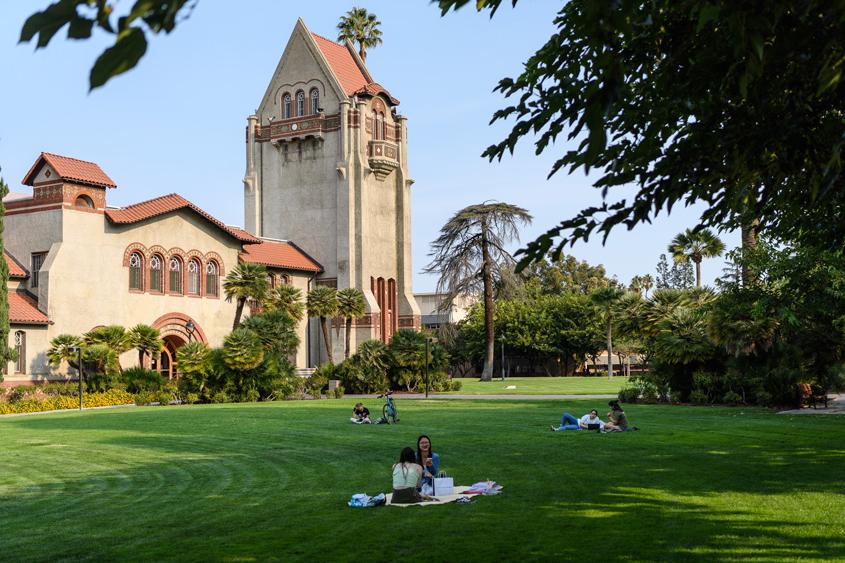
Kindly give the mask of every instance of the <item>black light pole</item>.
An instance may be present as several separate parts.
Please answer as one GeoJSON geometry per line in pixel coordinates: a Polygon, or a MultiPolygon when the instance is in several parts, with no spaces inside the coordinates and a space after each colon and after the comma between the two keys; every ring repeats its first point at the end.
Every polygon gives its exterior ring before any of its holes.
{"type": "Polygon", "coordinates": [[[188,342],[192,342],[192,336],[195,330],[195,326],[192,320],[190,319],[189,319],[186,324],[185,326],[188,338],[188,342]]]}
{"type": "Polygon", "coordinates": [[[502,381],[505,381],[505,343],[504,338],[502,338],[501,343],[501,377],[502,381]]]}
{"type": "Polygon", "coordinates": [[[425,348],[425,377],[426,385],[425,390],[426,388],[425,395],[427,399],[429,395],[429,349],[430,339],[426,337],[425,348]]]}
{"type": "Polygon", "coordinates": [[[72,353],[76,353],[78,358],[78,383],[79,405],[79,411],[83,410],[83,374],[82,351],[82,346],[73,346],[68,350],[72,353]]]}

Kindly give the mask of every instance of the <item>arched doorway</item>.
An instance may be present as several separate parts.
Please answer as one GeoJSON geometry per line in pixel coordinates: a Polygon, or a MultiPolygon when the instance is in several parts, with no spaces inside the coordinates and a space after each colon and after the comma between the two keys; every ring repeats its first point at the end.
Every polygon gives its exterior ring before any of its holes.
{"type": "Polygon", "coordinates": [[[177,379],[179,375],[178,368],[178,363],[176,357],[176,352],[185,342],[181,337],[171,334],[162,337],[165,345],[157,360],[154,358],[151,364],[151,369],[158,372],[165,378],[171,380],[177,379]]]}
{"type": "Polygon", "coordinates": [[[154,361],[151,365],[151,369],[157,371],[169,380],[175,380],[179,377],[178,363],[176,359],[176,351],[187,342],[192,340],[207,343],[207,338],[202,328],[194,319],[187,315],[173,312],[160,317],[151,325],[159,329],[165,346],[160,355],[158,361],[154,361]]]}

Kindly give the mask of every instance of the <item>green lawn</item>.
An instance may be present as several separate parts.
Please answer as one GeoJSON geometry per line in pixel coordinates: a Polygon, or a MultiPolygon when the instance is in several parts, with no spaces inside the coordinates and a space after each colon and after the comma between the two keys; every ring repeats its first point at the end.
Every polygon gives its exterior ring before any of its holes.
{"type": "Polygon", "coordinates": [[[475,378],[460,378],[463,387],[458,391],[447,393],[450,394],[549,394],[574,395],[615,394],[627,384],[628,377],[615,377],[611,379],[604,377],[510,377],[503,381],[497,378],[490,382],[483,382],[475,378]],[[516,387],[508,390],[507,387],[516,387]]]}
{"type": "Polygon", "coordinates": [[[783,416],[759,409],[630,406],[627,414],[642,431],[607,436],[589,432],[548,432],[548,425],[558,421],[562,408],[578,414],[600,401],[398,400],[399,425],[357,426],[346,422],[353,400],[180,407],[128,408],[0,419],[0,560],[171,560],[446,561],[551,560],[555,561],[662,560],[705,562],[724,560],[766,561],[826,560],[845,557],[845,416],[783,416]],[[351,493],[389,491],[391,462],[422,432],[430,434],[443,466],[461,485],[489,477],[505,485],[503,495],[438,507],[351,509],[345,505],[351,493]]]}

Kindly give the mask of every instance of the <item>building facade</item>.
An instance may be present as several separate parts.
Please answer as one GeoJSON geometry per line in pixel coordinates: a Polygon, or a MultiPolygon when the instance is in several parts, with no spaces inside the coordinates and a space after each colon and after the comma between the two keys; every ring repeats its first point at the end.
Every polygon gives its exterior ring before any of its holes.
{"type": "MultiPolygon", "coordinates": [[[[351,340],[353,348],[360,342],[377,338],[387,342],[399,328],[420,329],[420,313],[412,292],[410,179],[407,154],[407,120],[396,111],[399,101],[374,80],[351,44],[342,45],[313,33],[299,19],[255,114],[246,119],[245,229],[256,236],[293,240],[325,268],[317,283],[342,288],[352,287],[363,291],[367,304],[366,315],[355,322],[351,340]]],[[[322,337],[313,326],[312,354],[324,354],[318,340],[322,337]]],[[[334,342],[335,357],[341,357],[344,339],[339,325],[340,336],[334,342]]]]}
{"type": "MultiPolygon", "coordinates": [[[[153,367],[169,377],[179,376],[174,354],[179,346],[192,339],[219,346],[232,328],[236,304],[226,301],[221,284],[227,272],[241,261],[266,264],[272,283],[290,283],[307,293],[322,266],[290,242],[263,240],[242,230],[229,227],[179,195],[170,194],[123,208],[107,207],[107,192],[118,187],[97,164],[42,152],[22,182],[33,189],[31,194],[14,194],[6,198],[4,243],[10,275],[8,294],[11,326],[9,346],[18,350],[18,360],[6,366],[5,385],[67,378],[68,366],[50,366],[46,355],[53,337],[62,334],[81,335],[96,327],[115,324],[130,328],[138,323],[158,327],[167,346],[153,367]]],[[[297,367],[308,366],[306,320],[299,324],[301,345],[296,358],[297,367]]],[[[121,358],[123,365],[135,365],[138,352],[129,352],[121,358]]]]}

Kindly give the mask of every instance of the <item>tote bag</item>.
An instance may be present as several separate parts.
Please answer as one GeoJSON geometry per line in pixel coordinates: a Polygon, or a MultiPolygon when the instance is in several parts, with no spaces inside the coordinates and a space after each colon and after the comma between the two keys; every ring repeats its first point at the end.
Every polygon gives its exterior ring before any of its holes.
{"type": "Polygon", "coordinates": [[[445,472],[440,472],[434,479],[434,495],[450,495],[454,494],[454,482],[452,477],[446,476],[445,472]]]}

